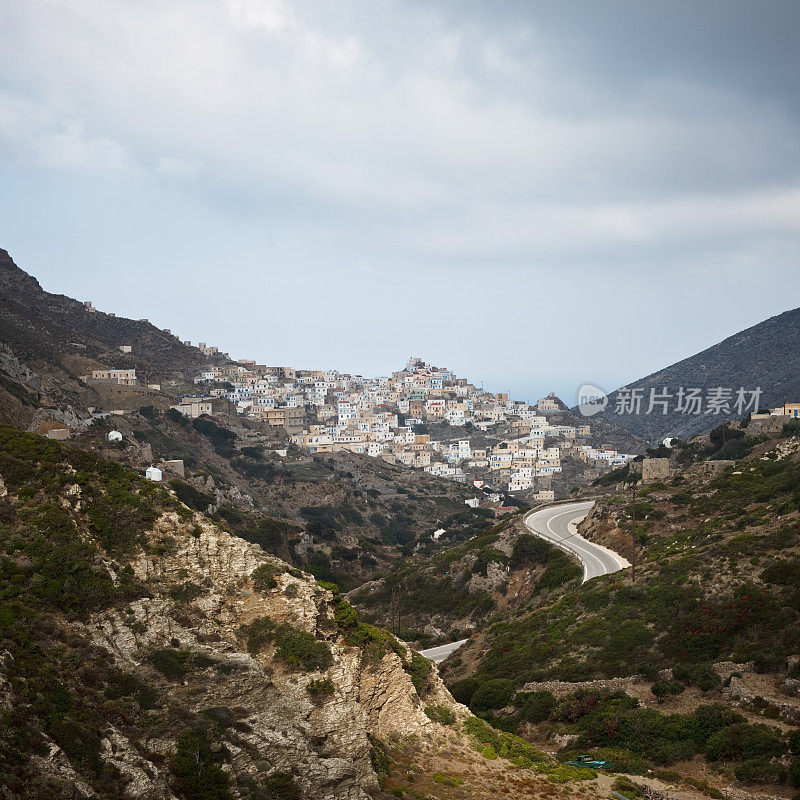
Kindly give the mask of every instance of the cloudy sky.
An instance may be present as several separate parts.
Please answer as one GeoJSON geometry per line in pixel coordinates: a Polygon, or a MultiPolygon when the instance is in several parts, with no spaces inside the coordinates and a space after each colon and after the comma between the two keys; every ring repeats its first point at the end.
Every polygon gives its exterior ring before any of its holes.
{"type": "Polygon", "coordinates": [[[154,322],[192,340],[217,344],[237,358],[384,375],[415,354],[456,369],[491,388],[530,398],[553,389],[570,401],[585,380],[610,390],[800,303],[800,7],[796,0],[490,0],[0,0],[0,245],[49,290],[91,300],[101,309],[154,322]]]}

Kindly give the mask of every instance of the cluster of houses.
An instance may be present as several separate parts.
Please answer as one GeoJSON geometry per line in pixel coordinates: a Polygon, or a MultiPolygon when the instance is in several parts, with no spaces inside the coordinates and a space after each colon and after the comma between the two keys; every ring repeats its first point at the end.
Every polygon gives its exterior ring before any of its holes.
{"type": "Polygon", "coordinates": [[[772,409],[766,412],[752,414],[751,419],[766,419],[772,416],[785,416],[795,418],[800,418],[800,402],[786,402],[781,406],[772,409]]]}
{"type": "Polygon", "coordinates": [[[411,357],[405,367],[388,377],[368,377],[340,373],[335,370],[298,370],[288,367],[271,367],[246,360],[208,367],[194,381],[208,390],[205,394],[182,398],[173,408],[190,417],[216,413],[215,405],[224,400],[234,405],[237,412],[287,429],[294,444],[312,454],[348,451],[423,470],[461,483],[501,486],[512,492],[535,491],[534,499],[552,499],[551,478],[562,470],[561,457],[565,451],[590,464],[616,466],[633,457],[610,450],[597,450],[585,443],[591,432],[588,424],[575,426],[554,424],[552,416],[563,409],[553,394],[533,405],[509,398],[507,393],[488,393],[448,370],[411,357]],[[477,437],[484,445],[475,447],[477,437]],[[434,426],[439,435],[428,432],[434,426]]]}

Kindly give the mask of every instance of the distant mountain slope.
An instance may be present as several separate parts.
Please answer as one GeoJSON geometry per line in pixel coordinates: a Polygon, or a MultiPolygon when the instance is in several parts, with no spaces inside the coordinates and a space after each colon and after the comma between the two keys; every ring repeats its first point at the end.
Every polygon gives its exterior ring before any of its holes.
{"type": "Polygon", "coordinates": [[[89,358],[114,360],[164,374],[187,370],[196,370],[210,360],[198,348],[186,346],[175,336],[145,321],[133,320],[98,311],[91,312],[79,301],[44,291],[36,279],[19,268],[5,250],[0,249],[0,339],[10,345],[19,359],[28,362],[52,361],[65,353],[79,353],[89,358]],[[129,355],[117,351],[121,345],[131,345],[133,350],[129,355]]]}
{"type": "Polygon", "coordinates": [[[760,408],[769,408],[800,399],[800,308],[778,315],[736,334],[701,352],[617,390],[610,395],[606,410],[592,419],[604,419],[622,426],[652,443],[670,435],[686,440],[693,435],[710,431],[724,419],[714,414],[706,414],[705,398],[707,390],[716,387],[730,388],[734,394],[741,386],[749,391],[761,387],[760,408]],[[646,415],[651,389],[660,392],[664,387],[675,396],[680,388],[702,387],[704,399],[703,410],[700,414],[687,414],[676,411],[676,398],[670,401],[668,414],[661,414],[661,407],[646,415]],[[641,414],[615,414],[620,393],[626,389],[641,389],[643,397],[641,414]]]}
{"type": "Polygon", "coordinates": [[[169,380],[184,382],[210,361],[226,359],[220,356],[209,358],[197,348],[184,345],[177,337],[145,321],[132,320],[97,311],[88,311],[80,301],[45,291],[34,278],[15,265],[7,251],[0,248],[0,390],[5,413],[0,414],[0,419],[20,423],[33,406],[77,402],[83,405],[101,405],[93,395],[96,391],[78,381],[78,376],[99,368],[135,368],[145,383],[159,383],[169,380]],[[28,398],[19,384],[37,393],[28,398]],[[122,353],[119,347],[130,344],[132,353],[122,353]],[[21,375],[16,373],[29,371],[35,374],[21,375]]]}

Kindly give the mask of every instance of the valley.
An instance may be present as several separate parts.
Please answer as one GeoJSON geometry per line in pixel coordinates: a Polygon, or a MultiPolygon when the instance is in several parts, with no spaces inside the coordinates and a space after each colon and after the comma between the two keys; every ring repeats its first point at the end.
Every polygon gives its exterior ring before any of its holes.
{"type": "Polygon", "coordinates": [[[417,361],[384,382],[306,371],[317,401],[301,392],[304,371],[278,391],[247,392],[272,373],[203,345],[195,348],[142,321],[124,320],[47,293],[7,259],[1,278],[0,530],[2,534],[0,783],[7,796],[208,800],[236,798],[517,797],[791,799],[800,780],[800,504],[800,430],[789,416],[755,414],[652,448],[608,421],[585,425],[556,398],[542,398],[543,410],[478,391],[464,380],[417,361]],[[400,419],[420,397],[450,392],[470,398],[471,425],[496,422],[470,431],[451,413],[451,421],[400,419]],[[405,463],[406,452],[460,469],[463,480],[405,463]],[[584,754],[614,765],[598,771],[568,764],[584,754]],[[265,397],[282,422],[247,411],[265,397]],[[325,428],[320,415],[336,403],[337,422],[325,428]],[[133,372],[107,377],[109,365],[125,363],[133,372]],[[638,450],[617,460],[611,442],[638,450]],[[475,470],[473,449],[487,454],[486,465],[475,470]],[[589,451],[608,456],[603,464],[589,464],[589,451]]]}

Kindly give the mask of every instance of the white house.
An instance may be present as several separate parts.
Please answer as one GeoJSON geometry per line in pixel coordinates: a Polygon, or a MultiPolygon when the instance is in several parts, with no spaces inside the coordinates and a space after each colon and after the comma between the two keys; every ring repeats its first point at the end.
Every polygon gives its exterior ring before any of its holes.
{"type": "Polygon", "coordinates": [[[162,470],[154,466],[148,467],[145,473],[145,477],[149,480],[156,482],[160,482],[162,479],[162,470]]]}
{"type": "Polygon", "coordinates": [[[472,508],[478,508],[480,504],[480,498],[472,498],[464,501],[465,505],[466,505],[472,508]]]}
{"type": "Polygon", "coordinates": [[[107,438],[108,442],[121,442],[123,438],[122,433],[116,430],[113,430],[108,433],[107,438]]]}

